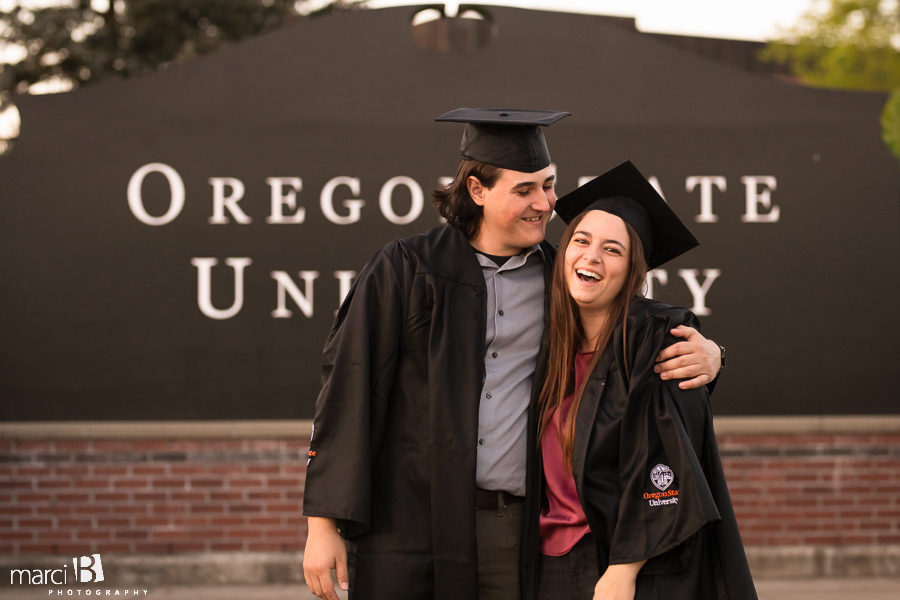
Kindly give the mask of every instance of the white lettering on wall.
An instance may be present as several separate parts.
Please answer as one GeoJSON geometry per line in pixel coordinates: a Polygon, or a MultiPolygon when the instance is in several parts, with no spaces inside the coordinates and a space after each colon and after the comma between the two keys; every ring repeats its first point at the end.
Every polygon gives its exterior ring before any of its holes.
{"type": "Polygon", "coordinates": [[[211,224],[228,224],[229,220],[225,213],[226,209],[238,224],[249,224],[253,220],[239,207],[238,202],[243,198],[246,188],[240,179],[229,177],[212,177],[207,180],[213,188],[213,215],[207,220],[211,224]],[[226,187],[231,189],[231,194],[226,195],[226,187]]]}
{"type": "Polygon", "coordinates": [[[697,278],[699,273],[699,269],[679,269],[678,274],[686,283],[693,299],[693,305],[690,310],[697,316],[703,316],[711,314],[711,310],[706,305],[706,296],[713,282],[720,276],[721,272],[719,269],[703,269],[704,282],[700,284],[697,278]]]}
{"type": "Polygon", "coordinates": [[[355,197],[360,195],[360,179],[355,177],[339,176],[331,179],[324,185],[320,195],[320,203],[322,212],[328,220],[336,224],[343,225],[357,222],[360,218],[361,209],[365,204],[364,200],[356,198],[342,201],[342,206],[348,210],[348,214],[339,216],[334,207],[333,197],[335,189],[339,186],[347,186],[350,190],[351,194],[355,197]]]}
{"type": "Polygon", "coordinates": [[[302,180],[297,177],[268,177],[265,182],[270,186],[271,194],[271,211],[265,222],[272,224],[296,224],[303,223],[305,218],[305,208],[297,208],[297,192],[302,189],[302,180]],[[297,211],[292,215],[285,216],[283,211],[285,207],[289,210],[297,211]],[[286,192],[284,186],[290,187],[286,192]]]}
{"type": "Polygon", "coordinates": [[[300,271],[299,276],[304,282],[304,289],[302,293],[289,274],[283,271],[271,271],[270,275],[276,281],[277,299],[276,309],[270,314],[274,318],[289,318],[294,315],[286,306],[286,296],[289,295],[306,318],[310,318],[314,315],[313,298],[313,283],[321,274],[317,271],[300,271]]]}
{"type": "Polygon", "coordinates": [[[651,299],[654,298],[654,280],[657,280],[663,286],[667,285],[668,281],[667,271],[664,269],[653,269],[655,270],[648,271],[645,278],[646,297],[651,299]]]}
{"type": "Polygon", "coordinates": [[[382,213],[389,222],[399,225],[403,225],[408,224],[416,220],[422,212],[424,205],[424,197],[423,190],[415,180],[406,176],[395,176],[386,181],[382,187],[379,194],[379,205],[382,213]],[[411,204],[409,212],[403,216],[397,215],[393,208],[393,191],[398,186],[404,186],[408,188],[411,198],[411,204]]]}
{"type": "Polygon", "coordinates": [[[342,270],[340,271],[335,271],[334,276],[339,282],[338,304],[341,305],[352,287],[353,280],[356,276],[358,272],[351,270],[342,270]]]}
{"type": "Polygon", "coordinates": [[[771,192],[777,188],[777,179],[772,176],[742,176],[741,180],[745,187],[746,197],[746,212],[741,218],[741,222],[753,223],[778,222],[780,217],[780,210],[778,206],[772,206],[771,192]],[[769,211],[768,213],[760,214],[759,207],[769,211]]]}
{"type": "Polygon", "coordinates": [[[699,184],[700,188],[700,214],[695,216],[695,221],[701,223],[714,223],[718,221],[718,216],[713,213],[713,185],[721,192],[727,191],[727,182],[725,177],[721,176],[690,176],[686,178],[685,186],[686,192],[692,192],[699,184]]]}
{"type": "Polygon", "coordinates": [[[183,181],[178,172],[172,167],[163,163],[155,162],[146,164],[136,170],[129,180],[127,188],[127,198],[129,207],[133,215],[140,221],[148,225],[157,226],[168,224],[178,217],[184,206],[185,200],[185,189],[183,181]],[[170,190],[170,200],[168,209],[162,216],[154,217],[147,212],[143,204],[142,189],[144,178],[151,173],[160,173],[167,179],[170,190]]]}
{"type": "Polygon", "coordinates": [[[198,272],[197,289],[197,303],[200,310],[207,317],[219,320],[230,319],[240,312],[243,304],[244,288],[244,269],[252,263],[251,258],[243,257],[227,257],[224,262],[234,270],[234,299],[232,305],[225,309],[218,309],[213,306],[211,296],[211,270],[219,261],[214,258],[192,258],[190,263],[196,267],[198,272]]]}

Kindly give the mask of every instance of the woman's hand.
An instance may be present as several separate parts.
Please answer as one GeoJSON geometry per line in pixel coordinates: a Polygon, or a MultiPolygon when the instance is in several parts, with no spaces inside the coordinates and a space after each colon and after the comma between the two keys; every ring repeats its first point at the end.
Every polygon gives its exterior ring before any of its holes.
{"type": "Polygon", "coordinates": [[[309,589],[315,596],[329,600],[339,600],[334,588],[331,572],[335,570],[339,585],[342,590],[348,590],[348,574],[346,548],[343,540],[340,536],[334,519],[318,517],[308,517],[308,534],[303,561],[304,578],[309,589]]]}
{"type": "Polygon", "coordinates": [[[593,600],[634,600],[637,574],[646,561],[633,563],[610,565],[598,581],[595,587],[593,600]]]}

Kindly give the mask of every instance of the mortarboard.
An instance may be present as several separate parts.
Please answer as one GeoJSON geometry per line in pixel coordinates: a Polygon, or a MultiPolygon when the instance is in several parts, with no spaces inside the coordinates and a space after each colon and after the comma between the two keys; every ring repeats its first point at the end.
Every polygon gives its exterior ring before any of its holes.
{"type": "Polygon", "coordinates": [[[551,163],[545,139],[540,127],[550,125],[571,114],[557,111],[480,108],[459,108],[437,117],[436,121],[466,123],[460,147],[463,158],[482,162],[506,169],[529,173],[543,169],[551,163]]]}
{"type": "Polygon", "coordinates": [[[589,210],[602,210],[618,216],[634,228],[641,240],[647,265],[651,270],[697,246],[698,242],[652,185],[629,160],[583,185],[558,200],[555,209],[558,215],[568,224],[578,215],[589,210]]]}

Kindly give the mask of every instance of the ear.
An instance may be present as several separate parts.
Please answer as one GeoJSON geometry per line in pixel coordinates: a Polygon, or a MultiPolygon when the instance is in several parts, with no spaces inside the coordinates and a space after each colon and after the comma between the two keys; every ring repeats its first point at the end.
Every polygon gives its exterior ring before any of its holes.
{"type": "Polygon", "coordinates": [[[469,175],[466,181],[467,189],[470,196],[476,205],[484,207],[484,192],[485,188],[478,178],[473,175],[469,175]]]}

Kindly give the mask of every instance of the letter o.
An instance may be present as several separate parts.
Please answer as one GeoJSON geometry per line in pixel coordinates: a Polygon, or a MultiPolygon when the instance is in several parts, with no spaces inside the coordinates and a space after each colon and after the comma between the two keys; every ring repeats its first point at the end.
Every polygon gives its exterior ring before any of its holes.
{"type": "Polygon", "coordinates": [[[382,213],[389,222],[399,225],[403,225],[408,224],[416,220],[420,215],[424,206],[424,195],[422,190],[418,183],[412,178],[405,176],[396,176],[386,181],[382,187],[379,194],[379,205],[382,213]],[[393,191],[399,185],[404,185],[409,189],[411,196],[411,205],[408,214],[404,216],[399,216],[393,211],[392,200],[393,191]]]}
{"type": "Polygon", "coordinates": [[[163,163],[149,163],[136,170],[128,182],[127,193],[128,204],[131,211],[138,220],[148,225],[157,226],[168,224],[178,217],[184,206],[185,198],[185,189],[183,181],[177,171],[172,167],[163,163]],[[147,212],[143,204],[142,195],[142,187],[144,179],[147,175],[154,172],[163,174],[169,183],[170,191],[170,202],[168,210],[162,216],[154,217],[147,212]]]}

